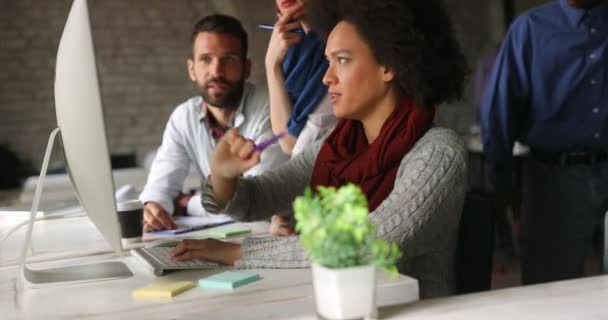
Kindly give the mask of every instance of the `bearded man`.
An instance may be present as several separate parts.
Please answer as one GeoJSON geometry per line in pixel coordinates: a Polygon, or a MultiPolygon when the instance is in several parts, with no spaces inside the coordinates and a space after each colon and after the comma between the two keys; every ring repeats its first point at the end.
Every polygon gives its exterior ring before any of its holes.
{"type": "MultiPolygon", "coordinates": [[[[265,87],[257,87],[245,81],[250,76],[251,63],[247,56],[248,41],[246,32],[238,20],[229,16],[216,14],[202,18],[194,27],[191,38],[192,48],[192,56],[187,60],[188,74],[200,95],[192,98],[178,106],[171,115],[163,135],[162,143],[152,163],[146,184],[139,198],[144,204],[144,229],[148,231],[173,229],[177,228],[172,216],[181,204],[182,208],[188,203],[189,197],[181,194],[183,184],[189,172],[192,163],[202,177],[207,177],[211,171],[209,165],[215,144],[226,131],[232,128],[237,128],[241,134],[259,143],[273,136],[270,123],[268,92],[265,87]]],[[[256,175],[287,160],[277,144],[267,148],[261,155],[261,163],[246,172],[246,175],[256,175]]],[[[199,198],[196,207],[203,211],[199,198]]],[[[202,211],[192,215],[205,215],[202,211]]]]}

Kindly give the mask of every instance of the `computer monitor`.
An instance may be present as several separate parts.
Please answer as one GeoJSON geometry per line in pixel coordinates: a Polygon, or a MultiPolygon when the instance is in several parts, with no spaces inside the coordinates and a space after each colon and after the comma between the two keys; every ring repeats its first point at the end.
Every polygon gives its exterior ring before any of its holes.
{"type": "Polygon", "coordinates": [[[90,218],[115,251],[122,251],[121,239],[114,195],[114,185],[111,169],[98,77],[87,4],[87,0],[75,0],[67,20],[59,45],[56,61],[55,81],[54,88],[57,123],[60,130],[64,156],[70,178],[81,204],[90,218]]]}
{"type": "MultiPolygon", "coordinates": [[[[90,24],[88,5],[86,0],[74,0],[59,44],[56,61],[55,88],[55,107],[58,127],[60,131],[63,150],[69,175],[81,205],[99,231],[117,253],[122,253],[121,237],[114,194],[114,186],[110,163],[94,49],[90,24]]],[[[116,264],[107,264],[100,266],[84,266],[80,277],[73,267],[58,273],[50,278],[43,273],[25,267],[26,254],[24,249],[22,265],[26,279],[33,283],[83,280],[89,276],[93,278],[104,277],[118,277],[119,273],[116,264]]],[[[38,198],[34,202],[33,207],[37,207],[42,186],[54,135],[52,133],[36,191],[38,198]]],[[[26,238],[31,238],[32,222],[26,238]]],[[[23,247],[27,250],[29,242],[23,247]]]]}

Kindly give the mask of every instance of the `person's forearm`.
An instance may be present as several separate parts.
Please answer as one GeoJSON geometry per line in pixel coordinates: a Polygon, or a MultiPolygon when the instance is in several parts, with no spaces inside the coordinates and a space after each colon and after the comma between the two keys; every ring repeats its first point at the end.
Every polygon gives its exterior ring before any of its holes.
{"type": "MultiPolygon", "coordinates": [[[[284,76],[280,64],[274,64],[272,65],[267,65],[266,72],[268,84],[269,92],[271,127],[274,134],[279,134],[283,132],[287,132],[287,122],[290,116],[292,109],[291,101],[284,87],[284,76]]],[[[284,153],[291,155],[291,152],[296,142],[296,138],[290,134],[288,134],[282,139],[278,141],[284,153]]]]}
{"type": "Polygon", "coordinates": [[[310,266],[306,253],[300,244],[299,237],[292,236],[290,237],[266,237],[246,238],[242,243],[240,249],[240,258],[234,262],[237,269],[262,268],[305,268],[310,266]]]}
{"type": "Polygon", "coordinates": [[[211,175],[211,183],[214,197],[217,204],[219,208],[224,208],[229,201],[233,198],[236,191],[237,184],[238,182],[238,178],[231,179],[227,179],[216,175],[211,175]]]}

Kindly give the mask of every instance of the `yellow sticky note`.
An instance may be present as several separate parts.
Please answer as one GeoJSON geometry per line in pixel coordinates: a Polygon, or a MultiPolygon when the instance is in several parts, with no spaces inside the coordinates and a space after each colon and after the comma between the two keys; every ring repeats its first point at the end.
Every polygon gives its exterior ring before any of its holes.
{"type": "Polygon", "coordinates": [[[132,296],[136,298],[146,297],[157,298],[169,298],[175,296],[192,288],[196,285],[190,281],[178,281],[176,282],[154,282],[148,285],[141,288],[137,289],[132,292],[132,296]]]}

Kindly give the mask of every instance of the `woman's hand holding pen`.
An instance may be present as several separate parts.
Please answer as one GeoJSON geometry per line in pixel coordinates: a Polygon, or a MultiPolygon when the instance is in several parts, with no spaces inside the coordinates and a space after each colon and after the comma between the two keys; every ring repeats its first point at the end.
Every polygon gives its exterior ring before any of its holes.
{"type": "Polygon", "coordinates": [[[238,178],[247,170],[260,162],[260,155],[261,151],[254,151],[255,145],[252,141],[241,136],[238,130],[234,128],[224,134],[224,135],[219,141],[213,153],[211,164],[211,175],[210,180],[216,204],[221,208],[225,207],[229,200],[233,198],[236,189],[238,178]]]}
{"type": "Polygon", "coordinates": [[[285,14],[279,15],[278,20],[274,25],[273,30],[266,53],[265,62],[267,68],[280,67],[289,47],[297,43],[301,40],[301,35],[293,30],[300,28],[300,21],[298,20],[301,16],[303,11],[303,4],[299,2],[285,10],[285,14]]]}
{"type": "MultiPolygon", "coordinates": [[[[239,131],[234,128],[226,132],[218,142],[213,154],[211,162],[211,183],[217,204],[222,208],[235,194],[237,178],[250,168],[260,162],[260,154],[264,148],[255,151],[256,146],[254,142],[240,135],[239,131]]],[[[177,261],[183,261],[195,259],[202,259],[226,265],[233,265],[236,260],[240,259],[242,253],[240,244],[225,242],[213,239],[204,239],[200,240],[183,240],[169,254],[170,258],[177,261]]]]}
{"type": "Polygon", "coordinates": [[[261,161],[261,152],[269,146],[275,143],[286,134],[282,133],[272,137],[256,145],[253,141],[241,136],[238,130],[234,128],[226,133],[220,140],[217,145],[213,154],[211,162],[211,183],[215,197],[216,203],[221,209],[233,197],[235,192],[238,178],[251,168],[261,161]]]}
{"type": "Polygon", "coordinates": [[[238,178],[246,171],[260,162],[260,157],[261,151],[254,151],[255,146],[254,142],[240,135],[239,131],[233,128],[226,133],[220,140],[217,145],[213,154],[211,165],[212,176],[220,177],[224,179],[232,180],[238,178]]]}

